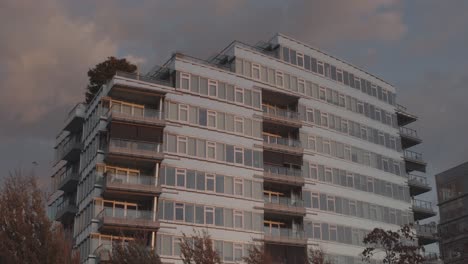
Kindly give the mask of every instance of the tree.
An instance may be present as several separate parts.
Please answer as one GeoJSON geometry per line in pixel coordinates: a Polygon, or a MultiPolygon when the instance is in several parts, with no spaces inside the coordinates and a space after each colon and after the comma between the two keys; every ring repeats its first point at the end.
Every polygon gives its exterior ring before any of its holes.
{"type": "Polygon", "coordinates": [[[193,235],[194,236],[188,237],[184,232],[182,238],[180,238],[180,243],[181,257],[184,264],[221,264],[221,260],[219,255],[213,247],[213,242],[210,236],[207,231],[198,232],[194,230],[193,235]]]}
{"type": "Polygon", "coordinates": [[[115,242],[112,247],[112,253],[110,256],[110,263],[115,264],[130,264],[134,263],[145,264],[162,264],[161,260],[154,250],[149,249],[146,244],[146,238],[143,236],[136,236],[135,239],[130,240],[126,242],[115,242]]]}
{"type": "Polygon", "coordinates": [[[326,255],[322,249],[321,248],[311,247],[308,251],[308,263],[311,264],[331,264],[331,262],[330,261],[326,259],[326,255]]]}
{"type": "Polygon", "coordinates": [[[117,71],[121,71],[125,72],[132,73],[136,72],[137,66],[129,62],[125,58],[119,59],[112,56],[107,58],[107,60],[98,64],[92,69],[89,70],[87,74],[89,78],[89,83],[87,87],[86,96],[86,103],[89,103],[94,97],[101,87],[103,85],[113,77],[117,71]]]}
{"type": "Polygon", "coordinates": [[[271,257],[267,254],[265,250],[265,246],[262,244],[260,245],[253,245],[249,248],[248,253],[248,255],[243,258],[243,261],[247,264],[269,264],[273,263],[271,257]]]}
{"type": "Polygon", "coordinates": [[[4,178],[0,188],[0,212],[2,212],[0,219],[0,263],[29,263],[34,264],[75,263],[79,263],[79,255],[72,252],[72,241],[66,235],[60,224],[54,225],[47,217],[45,208],[45,193],[41,191],[34,176],[23,176],[19,171],[4,178]]]}
{"type": "Polygon", "coordinates": [[[424,252],[424,247],[417,245],[415,234],[413,233],[411,225],[404,225],[398,231],[384,230],[376,227],[373,231],[366,235],[363,241],[367,246],[362,253],[363,260],[369,263],[372,256],[376,254],[383,254],[383,263],[388,264],[405,264],[409,263],[414,264],[420,264],[424,261],[424,257],[419,253],[424,252]]]}

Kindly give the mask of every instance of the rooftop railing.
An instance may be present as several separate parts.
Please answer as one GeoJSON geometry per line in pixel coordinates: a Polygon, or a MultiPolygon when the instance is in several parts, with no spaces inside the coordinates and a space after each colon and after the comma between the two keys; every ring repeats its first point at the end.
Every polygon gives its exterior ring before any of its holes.
{"type": "Polygon", "coordinates": [[[171,86],[172,88],[172,82],[169,80],[157,78],[149,76],[142,75],[135,73],[131,73],[119,71],[117,71],[115,75],[116,76],[118,76],[130,79],[142,81],[155,84],[166,86],[171,86]]]}
{"type": "Polygon", "coordinates": [[[424,162],[422,156],[422,154],[417,152],[406,150],[404,152],[404,156],[405,158],[421,162],[424,162]]]}
{"type": "Polygon", "coordinates": [[[405,127],[400,127],[399,130],[400,130],[400,134],[403,135],[414,138],[419,139],[418,134],[417,136],[417,131],[413,129],[405,127]]]}
{"type": "Polygon", "coordinates": [[[161,153],[162,149],[161,144],[159,143],[148,142],[128,140],[124,139],[110,139],[109,144],[109,151],[122,153],[126,154],[137,155],[153,155],[161,153]]]}
{"type": "Polygon", "coordinates": [[[289,176],[298,177],[302,177],[302,171],[298,169],[289,168],[285,167],[276,166],[264,164],[264,171],[267,173],[272,173],[270,174],[289,176]]]}

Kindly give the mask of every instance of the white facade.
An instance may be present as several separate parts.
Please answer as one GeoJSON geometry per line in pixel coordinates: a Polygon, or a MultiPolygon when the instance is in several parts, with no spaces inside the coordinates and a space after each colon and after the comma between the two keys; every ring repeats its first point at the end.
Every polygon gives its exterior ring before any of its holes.
{"type": "Polygon", "coordinates": [[[270,43],[271,51],[267,52],[235,42],[220,56],[226,63],[205,62],[177,53],[165,66],[166,76],[143,77],[118,73],[87,106],[86,113],[74,116],[82,119],[82,127],[64,133],[81,137],[81,154],[78,160],[69,155],[59,155],[58,160],[67,160],[66,167],[80,162],[79,179],[74,188],[58,188],[65,193],[51,204],[51,208],[62,207],[62,197],[73,197],[75,208],[70,211],[71,218],[54,216],[74,230],[74,236],[84,264],[104,261],[113,239],[119,239],[129,225],[137,225],[129,220],[129,215],[140,218],[148,237],[148,245],[156,249],[164,262],[180,263],[177,241],[183,232],[189,235],[195,230],[207,230],[215,242],[215,246],[226,263],[238,263],[247,252],[249,245],[263,241],[272,248],[277,263],[300,263],[300,255],[290,259],[292,252],[305,252],[306,248],[319,245],[335,263],[360,263],[359,253],[363,250],[362,237],[375,227],[396,230],[399,226],[414,221],[397,119],[394,87],[359,69],[282,35],[277,35],[270,43]],[[369,81],[368,85],[357,89],[337,80],[336,67],[342,71],[342,80],[349,72],[357,82],[369,81]],[[111,220],[120,217],[128,226],[111,225],[111,220]],[[311,63],[323,67],[324,73],[314,72],[311,63]],[[118,191],[113,191],[113,184],[123,184],[118,191]],[[146,188],[144,194],[130,187],[146,188]],[[115,183],[109,179],[120,179],[115,183]]]}

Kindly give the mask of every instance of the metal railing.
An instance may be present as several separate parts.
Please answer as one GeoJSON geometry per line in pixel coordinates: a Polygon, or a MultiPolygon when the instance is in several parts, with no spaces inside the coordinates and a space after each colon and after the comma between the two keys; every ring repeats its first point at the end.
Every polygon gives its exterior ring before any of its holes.
{"type": "Polygon", "coordinates": [[[54,178],[54,188],[57,189],[64,183],[69,180],[72,179],[78,179],[79,177],[78,168],[76,167],[63,166],[60,170],[55,173],[54,178]]]}
{"type": "Polygon", "coordinates": [[[83,117],[85,116],[86,107],[86,104],[82,103],[78,103],[70,110],[66,118],[65,119],[65,123],[70,123],[68,122],[76,116],[83,117]]]}
{"type": "Polygon", "coordinates": [[[268,134],[263,134],[263,138],[265,143],[271,144],[284,146],[296,148],[300,148],[302,146],[300,141],[298,140],[286,138],[276,136],[266,135],[268,134]]]}
{"type": "Polygon", "coordinates": [[[428,186],[427,178],[426,177],[412,174],[408,174],[407,176],[408,178],[408,182],[411,183],[418,185],[424,186],[428,186]]]}
{"type": "Polygon", "coordinates": [[[81,149],[81,145],[82,145],[81,141],[81,137],[77,135],[69,135],[61,141],[58,145],[57,148],[56,157],[56,161],[63,159],[65,155],[73,149],[81,149]]]}
{"type": "Polygon", "coordinates": [[[264,226],[264,235],[267,236],[282,238],[293,239],[305,239],[304,231],[300,230],[295,230],[288,228],[275,228],[268,226],[264,226]]]}
{"type": "Polygon", "coordinates": [[[399,130],[400,130],[400,134],[403,135],[414,138],[419,139],[418,134],[417,136],[417,131],[414,129],[409,128],[405,127],[400,127],[399,130]]]}
{"type": "Polygon", "coordinates": [[[140,210],[129,209],[117,208],[105,207],[98,213],[97,218],[100,219],[104,217],[109,217],[121,219],[126,220],[146,220],[153,221],[153,217],[154,215],[152,211],[140,210]]]}
{"type": "Polygon", "coordinates": [[[304,207],[304,203],[302,200],[296,199],[292,199],[288,197],[281,197],[266,195],[264,195],[264,202],[266,203],[278,205],[295,208],[300,207],[304,207]]]}
{"type": "Polygon", "coordinates": [[[112,109],[108,112],[108,116],[113,116],[125,118],[130,119],[134,119],[149,122],[153,122],[157,121],[158,122],[162,120],[164,116],[163,117],[163,112],[155,109],[144,108],[143,110],[142,108],[140,114],[133,110],[133,113],[129,113],[121,111],[117,109],[112,109]]]}
{"type": "Polygon", "coordinates": [[[421,200],[415,199],[413,199],[412,202],[413,207],[414,207],[428,211],[434,212],[433,211],[432,203],[428,201],[421,200]]]}
{"type": "MultiPolygon", "coordinates": [[[[256,51],[260,52],[264,54],[278,59],[278,54],[276,50],[274,50],[270,51],[258,46],[253,46],[239,41],[235,41],[234,44],[237,45],[245,47],[249,49],[252,49],[256,51]]],[[[259,44],[269,45],[273,45],[269,43],[264,42],[266,43],[261,43],[259,44]]]]}
{"type": "Polygon", "coordinates": [[[170,80],[160,79],[148,76],[142,75],[135,73],[131,73],[119,71],[117,71],[115,75],[116,76],[122,77],[130,79],[142,81],[155,84],[167,86],[171,86],[172,88],[172,83],[170,80]]]}
{"type": "Polygon", "coordinates": [[[123,175],[108,173],[106,173],[106,181],[109,183],[125,184],[138,185],[142,185],[155,186],[156,184],[156,179],[154,176],[142,175],[133,176],[129,175],[123,175]]]}
{"type": "Polygon", "coordinates": [[[298,169],[287,168],[287,167],[276,166],[264,164],[264,172],[273,174],[278,175],[290,176],[297,177],[303,177],[302,171],[298,169]]]}
{"type": "Polygon", "coordinates": [[[405,150],[404,152],[404,156],[405,158],[417,161],[424,162],[422,156],[422,154],[420,153],[408,150],[405,150]]]}
{"type": "Polygon", "coordinates": [[[262,105],[263,111],[263,113],[269,115],[267,116],[277,117],[283,119],[291,119],[295,121],[299,121],[300,114],[297,112],[283,109],[275,107],[270,106],[262,105]]]}
{"type": "Polygon", "coordinates": [[[416,232],[418,236],[433,237],[437,237],[438,234],[437,227],[436,225],[426,224],[415,224],[415,226],[416,232]]]}
{"type": "Polygon", "coordinates": [[[152,155],[156,154],[161,153],[162,149],[160,143],[145,142],[141,141],[137,141],[121,139],[110,139],[109,144],[109,151],[115,151],[122,152],[127,154],[146,155],[152,155]]]}

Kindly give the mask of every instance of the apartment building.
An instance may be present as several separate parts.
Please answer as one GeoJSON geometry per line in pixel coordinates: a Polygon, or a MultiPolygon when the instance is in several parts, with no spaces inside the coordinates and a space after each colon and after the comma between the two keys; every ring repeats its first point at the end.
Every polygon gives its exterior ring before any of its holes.
{"type": "Polygon", "coordinates": [[[440,240],[439,245],[442,258],[446,264],[460,264],[468,262],[468,161],[453,168],[447,170],[436,175],[436,181],[438,197],[440,217],[439,232],[440,230],[440,240]]]}
{"type": "MultiPolygon", "coordinates": [[[[63,129],[57,139],[55,172],[52,177],[56,194],[50,202],[50,216],[72,230],[76,248],[80,250],[82,263],[95,263],[108,261],[113,242],[131,239],[138,232],[146,232],[149,245],[168,263],[180,263],[179,239],[183,233],[190,235],[195,230],[208,230],[224,263],[240,263],[252,244],[264,243],[276,263],[304,263],[308,248],[320,246],[334,263],[361,263],[362,239],[372,228],[397,229],[402,225],[435,215],[431,204],[413,197],[431,189],[423,176],[410,173],[426,171],[421,155],[406,149],[422,142],[415,131],[404,126],[418,119],[396,103],[396,91],[392,85],[352,65],[280,33],[268,41],[252,46],[235,41],[208,61],[175,52],[168,62],[145,75],[118,73],[102,88],[91,103],[78,105],[69,113],[63,129]]],[[[434,233],[423,226],[417,226],[422,245],[434,241],[434,233]]]]}

